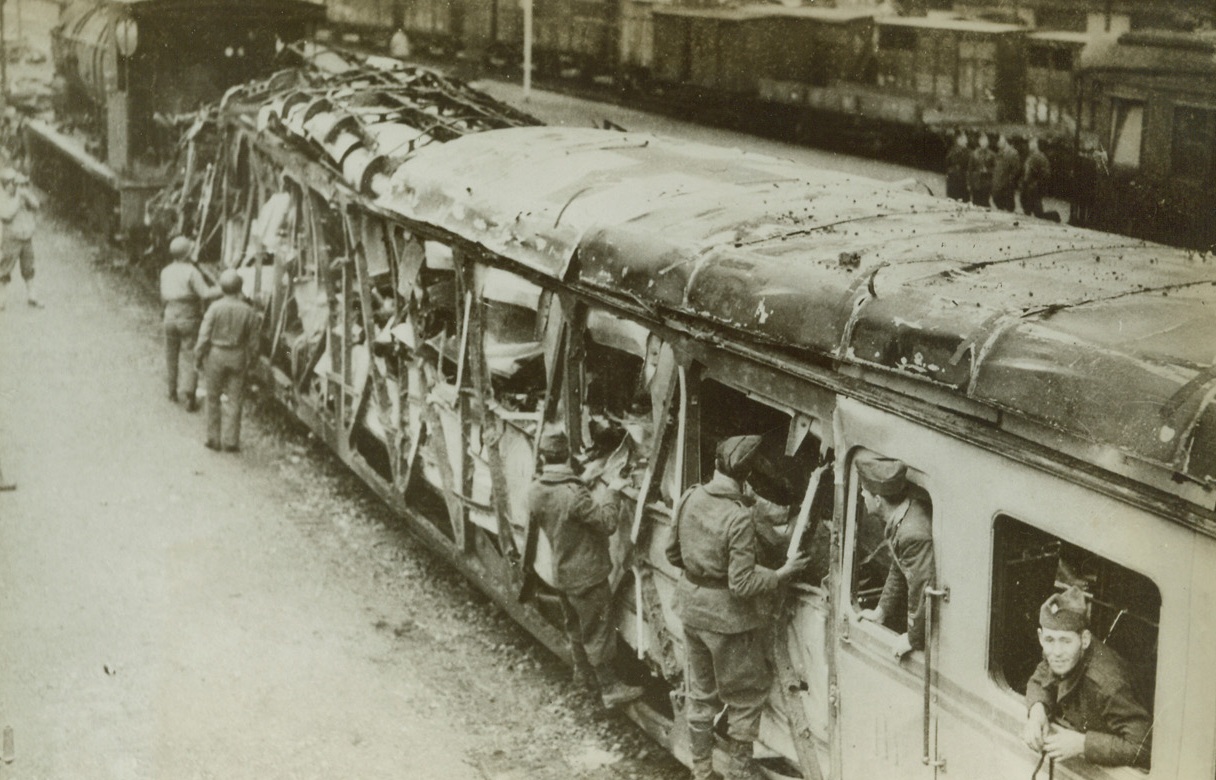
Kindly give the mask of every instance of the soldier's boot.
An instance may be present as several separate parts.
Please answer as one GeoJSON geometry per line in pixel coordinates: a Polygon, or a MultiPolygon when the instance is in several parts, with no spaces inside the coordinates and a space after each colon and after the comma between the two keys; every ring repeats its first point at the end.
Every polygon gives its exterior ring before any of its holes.
{"type": "Polygon", "coordinates": [[[598,683],[594,668],[586,660],[580,660],[576,658],[573,669],[572,676],[572,683],[576,688],[594,691],[598,688],[598,683]]]}
{"type": "Polygon", "coordinates": [[[605,708],[610,709],[638,700],[644,692],[643,688],[616,681],[609,686],[601,690],[601,699],[605,708]]]}
{"type": "Polygon", "coordinates": [[[606,665],[595,668],[596,674],[600,687],[602,704],[608,710],[631,702],[640,698],[644,691],[641,687],[628,685],[620,681],[611,667],[606,665]]]}
{"type": "Polygon", "coordinates": [[[728,742],[728,748],[730,759],[726,780],[768,780],[760,770],[753,757],[753,741],[742,741],[731,738],[728,742]]]}
{"type": "Polygon", "coordinates": [[[0,311],[4,310],[6,306],[8,294],[8,289],[9,283],[0,281],[0,311]]]}
{"type": "Polygon", "coordinates": [[[711,724],[707,724],[703,727],[690,723],[689,728],[690,749],[692,760],[692,780],[724,780],[723,776],[714,770],[713,761],[713,752],[715,739],[711,724]]]}
{"type": "Polygon", "coordinates": [[[41,308],[44,306],[37,297],[35,290],[35,283],[33,279],[30,279],[25,281],[27,300],[27,304],[32,307],[41,308]]]}

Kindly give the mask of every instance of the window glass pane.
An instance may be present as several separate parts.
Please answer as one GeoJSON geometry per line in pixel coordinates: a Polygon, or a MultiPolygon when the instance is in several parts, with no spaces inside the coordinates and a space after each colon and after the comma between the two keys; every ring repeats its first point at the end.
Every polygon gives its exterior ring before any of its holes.
{"type": "Polygon", "coordinates": [[[1028,48],[1027,55],[1027,63],[1029,67],[1036,68],[1046,68],[1050,67],[1051,61],[1051,51],[1049,48],[1040,46],[1033,46],[1028,48]]]}
{"type": "Polygon", "coordinates": [[[1143,104],[1139,102],[1121,101],[1113,101],[1112,164],[1127,167],[1139,167],[1142,140],[1143,118],[1143,104]]]}
{"type": "Polygon", "coordinates": [[[1216,112],[1194,108],[1181,107],[1174,110],[1172,141],[1171,166],[1172,173],[1179,178],[1200,182],[1209,181],[1213,170],[1213,157],[1216,152],[1216,112]]]}
{"type": "Polygon", "coordinates": [[[912,50],[916,49],[917,37],[914,30],[906,28],[889,26],[884,26],[879,28],[879,48],[889,50],[912,50]]]}

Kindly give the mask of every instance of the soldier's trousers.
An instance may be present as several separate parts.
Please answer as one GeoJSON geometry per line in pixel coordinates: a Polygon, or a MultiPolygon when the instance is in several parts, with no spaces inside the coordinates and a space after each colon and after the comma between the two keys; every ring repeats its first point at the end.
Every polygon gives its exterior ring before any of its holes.
{"type": "Polygon", "coordinates": [[[765,634],[763,628],[729,634],[685,627],[687,702],[686,716],[689,723],[703,729],[710,728],[715,715],[725,705],[728,718],[728,736],[739,741],[754,742],[758,736],[761,715],[771,687],[773,674],[764,640],[765,634]]]}
{"type": "Polygon", "coordinates": [[[240,442],[241,417],[246,365],[244,351],[212,346],[207,358],[204,374],[204,382],[206,398],[207,440],[223,447],[238,447],[240,442]],[[221,403],[221,395],[227,395],[227,405],[221,403]]]}
{"type": "Polygon", "coordinates": [[[598,676],[602,677],[608,664],[613,660],[616,648],[615,627],[612,620],[611,590],[606,580],[588,589],[575,593],[564,592],[560,594],[566,633],[576,665],[583,661],[589,663],[596,671],[598,676]]]}
{"type": "Polygon", "coordinates": [[[199,321],[182,320],[164,322],[166,368],[168,390],[170,394],[176,394],[179,389],[179,363],[184,363],[180,371],[182,382],[181,387],[187,399],[193,398],[196,392],[198,380],[194,356],[194,346],[196,342],[200,325],[199,321]]]}

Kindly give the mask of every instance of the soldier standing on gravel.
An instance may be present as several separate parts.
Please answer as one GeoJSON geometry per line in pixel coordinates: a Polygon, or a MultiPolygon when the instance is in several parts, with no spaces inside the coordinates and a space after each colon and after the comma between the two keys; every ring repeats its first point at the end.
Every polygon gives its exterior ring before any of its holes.
{"type": "Polygon", "coordinates": [[[725,705],[728,721],[730,764],[728,780],[760,780],[762,776],[753,758],[753,743],[758,737],[761,715],[773,681],[764,635],[769,618],[761,604],[762,598],[808,565],[807,557],[793,558],[774,571],[757,563],[756,520],[742,489],[762,440],[760,436],[737,436],[722,440],[717,446],[713,479],[686,492],[676,510],[675,529],[666,552],[669,562],[685,571],[677,587],[678,614],[683,624],[686,651],[687,713],[694,780],[713,780],[719,777],[713,770],[713,718],[725,705]]]}
{"type": "Polygon", "coordinates": [[[574,663],[575,682],[589,686],[598,681],[604,707],[611,708],[639,699],[644,690],[620,682],[613,665],[616,649],[616,635],[612,612],[612,592],[608,582],[612,567],[609,551],[609,538],[617,528],[618,508],[615,500],[597,504],[586,486],[571,467],[569,441],[564,433],[555,432],[544,435],[541,445],[542,471],[530,488],[528,498],[530,520],[542,529],[552,549],[554,587],[559,591],[567,636],[574,663]]]}
{"type": "Polygon", "coordinates": [[[160,288],[163,307],[163,326],[165,335],[168,396],[171,401],[176,403],[178,394],[179,360],[184,359],[183,383],[187,412],[197,411],[197,372],[195,368],[193,350],[200,326],[202,303],[219,296],[219,291],[209,285],[189,258],[194,242],[183,236],[175,236],[169,246],[171,262],[162,269],[160,276],[160,288]]]}
{"type": "Polygon", "coordinates": [[[32,244],[35,227],[35,213],[40,207],[39,201],[28,189],[29,178],[10,167],[0,171],[0,263],[0,309],[4,308],[13,269],[19,265],[21,275],[25,283],[27,302],[31,307],[43,307],[34,292],[35,262],[32,244]]]}
{"type": "Polygon", "coordinates": [[[196,365],[204,368],[207,433],[206,445],[209,449],[239,452],[239,445],[245,375],[254,358],[259,317],[257,311],[242,297],[243,280],[234,269],[227,269],[220,275],[219,286],[224,296],[210,305],[201,322],[196,350],[196,365]],[[222,408],[222,398],[227,395],[228,409],[222,408]]]}

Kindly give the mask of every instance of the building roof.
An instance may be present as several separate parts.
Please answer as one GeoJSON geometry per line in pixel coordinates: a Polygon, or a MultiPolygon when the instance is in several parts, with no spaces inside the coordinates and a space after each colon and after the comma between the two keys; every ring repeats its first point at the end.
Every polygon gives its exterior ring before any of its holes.
{"type": "Polygon", "coordinates": [[[1216,486],[1216,308],[1216,259],[1166,247],[967,206],[777,159],[644,135],[591,130],[538,127],[490,131],[422,149],[399,167],[379,203],[383,208],[435,225],[533,269],[593,289],[661,316],[711,325],[783,360],[841,361],[931,384],[1008,415],[1095,445],[1113,462],[1128,457],[1216,486]]]}
{"type": "Polygon", "coordinates": [[[1124,34],[1115,38],[1109,36],[1093,41],[1083,49],[1077,65],[1078,72],[1135,72],[1174,75],[1216,76],[1216,37],[1211,33],[1138,32],[1124,34]]]}
{"type": "Polygon", "coordinates": [[[929,30],[941,30],[992,35],[1019,33],[1027,33],[1027,28],[1017,25],[999,23],[980,20],[968,20],[930,16],[919,17],[911,16],[893,16],[889,15],[876,17],[876,21],[879,25],[905,27],[929,30]]]}
{"type": "Polygon", "coordinates": [[[1093,36],[1088,33],[1067,31],[1049,30],[1030,32],[1027,37],[1030,42],[1041,42],[1066,44],[1078,47],[1086,45],[1093,40],[1093,36]]]}

